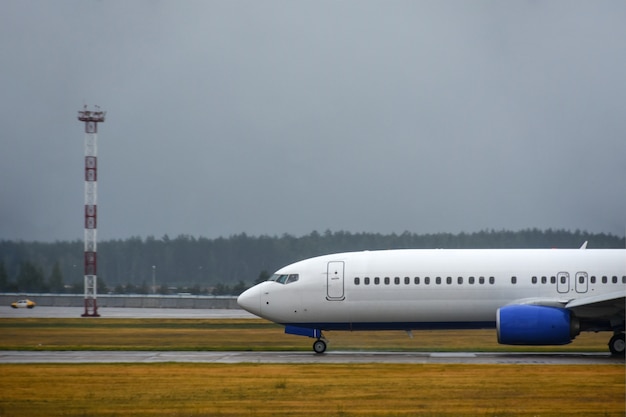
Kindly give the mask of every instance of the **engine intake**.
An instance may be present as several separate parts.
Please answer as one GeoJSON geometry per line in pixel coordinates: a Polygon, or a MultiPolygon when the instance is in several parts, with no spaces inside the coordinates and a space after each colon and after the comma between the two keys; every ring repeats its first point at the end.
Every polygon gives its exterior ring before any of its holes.
{"type": "Polygon", "coordinates": [[[570,311],[562,308],[532,305],[510,305],[498,309],[496,320],[498,343],[512,345],[561,345],[570,343],[580,332],[579,320],[572,316],[570,311]]]}

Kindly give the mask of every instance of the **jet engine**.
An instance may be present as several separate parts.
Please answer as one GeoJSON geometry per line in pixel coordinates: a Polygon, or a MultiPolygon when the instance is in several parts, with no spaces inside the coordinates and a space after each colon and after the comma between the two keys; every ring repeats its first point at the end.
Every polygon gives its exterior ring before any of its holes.
{"type": "Polygon", "coordinates": [[[580,332],[580,324],[577,318],[572,316],[570,311],[563,308],[533,305],[509,305],[498,309],[496,320],[498,343],[512,345],[561,345],[570,343],[580,332]]]}

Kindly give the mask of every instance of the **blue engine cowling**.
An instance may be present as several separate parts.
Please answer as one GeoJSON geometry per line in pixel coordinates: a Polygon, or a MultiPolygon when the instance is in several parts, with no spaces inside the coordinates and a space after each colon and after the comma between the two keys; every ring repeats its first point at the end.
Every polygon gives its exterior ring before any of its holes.
{"type": "Polygon", "coordinates": [[[561,345],[570,343],[579,333],[579,324],[577,319],[571,316],[570,311],[562,308],[532,305],[510,305],[498,309],[496,321],[498,341],[500,344],[515,345],[561,345]]]}

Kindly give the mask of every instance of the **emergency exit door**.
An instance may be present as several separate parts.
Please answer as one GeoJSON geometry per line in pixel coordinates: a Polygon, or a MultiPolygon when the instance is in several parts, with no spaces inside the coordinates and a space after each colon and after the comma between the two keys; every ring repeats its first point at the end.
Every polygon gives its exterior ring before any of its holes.
{"type": "Polygon", "coordinates": [[[577,292],[579,293],[583,293],[587,292],[588,288],[588,274],[585,272],[579,272],[577,273],[576,274],[576,280],[575,287],[577,292]]]}

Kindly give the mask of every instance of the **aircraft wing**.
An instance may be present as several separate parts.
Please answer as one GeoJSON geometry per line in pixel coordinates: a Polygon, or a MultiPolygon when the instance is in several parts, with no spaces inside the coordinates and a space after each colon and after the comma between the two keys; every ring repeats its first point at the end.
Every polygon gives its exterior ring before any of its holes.
{"type": "Polygon", "coordinates": [[[587,319],[599,319],[606,318],[608,319],[621,317],[622,322],[624,319],[626,307],[626,291],[618,291],[614,292],[584,297],[575,299],[540,297],[521,299],[515,301],[509,304],[520,304],[564,308],[571,310],[577,317],[587,319]]]}
{"type": "Polygon", "coordinates": [[[565,308],[572,310],[577,317],[584,318],[609,318],[617,316],[624,318],[626,307],[626,291],[618,291],[609,293],[575,299],[566,304],[565,308]]]}

